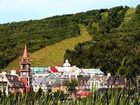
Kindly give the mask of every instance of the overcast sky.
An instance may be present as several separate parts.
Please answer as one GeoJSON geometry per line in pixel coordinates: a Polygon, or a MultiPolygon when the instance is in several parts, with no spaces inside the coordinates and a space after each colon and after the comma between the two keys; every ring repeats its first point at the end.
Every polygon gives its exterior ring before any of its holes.
{"type": "Polygon", "coordinates": [[[74,13],[81,12],[94,9],[107,8],[109,8],[120,5],[126,5],[131,7],[135,7],[136,5],[140,4],[140,0],[0,0],[0,23],[6,23],[8,22],[29,20],[38,19],[44,18],[57,15],[68,14],[74,13]]]}

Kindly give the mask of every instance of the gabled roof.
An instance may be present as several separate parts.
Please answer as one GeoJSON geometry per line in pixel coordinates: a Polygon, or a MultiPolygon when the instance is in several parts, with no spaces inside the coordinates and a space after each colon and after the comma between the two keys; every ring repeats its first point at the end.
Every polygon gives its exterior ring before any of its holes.
{"type": "Polygon", "coordinates": [[[52,78],[59,79],[59,77],[53,73],[51,73],[47,76],[47,80],[48,78],[52,78]]]}
{"type": "Polygon", "coordinates": [[[8,74],[4,75],[6,76],[8,81],[10,84],[9,86],[11,87],[20,88],[24,88],[25,87],[23,83],[24,82],[19,81],[19,77],[15,75],[8,74]]]}
{"type": "Polygon", "coordinates": [[[9,82],[15,82],[19,81],[19,77],[15,75],[8,74],[4,75],[6,76],[9,82]]]}

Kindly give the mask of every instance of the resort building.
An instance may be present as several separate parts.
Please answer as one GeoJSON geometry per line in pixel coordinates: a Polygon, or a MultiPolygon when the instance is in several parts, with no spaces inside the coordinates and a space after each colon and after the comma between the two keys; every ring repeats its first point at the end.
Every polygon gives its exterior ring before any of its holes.
{"type": "Polygon", "coordinates": [[[22,83],[19,79],[19,77],[16,73],[16,71],[12,70],[11,69],[11,73],[2,72],[0,75],[0,91],[3,92],[4,92],[8,95],[10,93],[15,93],[13,94],[18,93],[24,94],[25,90],[25,85],[24,87],[23,81],[22,83]]]}

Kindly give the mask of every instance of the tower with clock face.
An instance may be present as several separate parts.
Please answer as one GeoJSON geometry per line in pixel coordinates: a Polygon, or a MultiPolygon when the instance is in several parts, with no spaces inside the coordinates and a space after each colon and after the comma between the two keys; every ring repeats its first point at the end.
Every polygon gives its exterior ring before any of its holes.
{"type": "Polygon", "coordinates": [[[23,53],[23,54],[20,60],[20,82],[21,80],[24,84],[26,89],[26,92],[28,92],[32,90],[32,83],[31,68],[31,62],[30,61],[28,52],[26,44],[25,43],[25,47],[23,53]]]}

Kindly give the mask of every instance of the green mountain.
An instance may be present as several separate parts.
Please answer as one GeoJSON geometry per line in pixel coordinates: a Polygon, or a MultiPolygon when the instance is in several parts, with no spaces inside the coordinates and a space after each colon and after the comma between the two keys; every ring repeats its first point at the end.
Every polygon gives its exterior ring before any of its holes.
{"type": "Polygon", "coordinates": [[[19,57],[22,53],[22,50],[26,42],[30,52],[31,52],[32,60],[34,66],[61,65],[64,59],[69,59],[72,65],[76,65],[83,68],[88,67],[98,67],[105,72],[110,72],[113,74],[125,74],[128,76],[132,76],[140,74],[140,34],[139,36],[140,30],[140,4],[135,8],[137,9],[127,7],[119,6],[109,9],[92,10],[90,11],[67,15],[60,16],[56,16],[39,20],[33,20],[20,22],[16,22],[4,24],[0,25],[0,68],[5,68],[9,64],[8,68],[15,68],[18,63],[19,57]],[[70,46],[65,47],[58,47],[63,45],[63,43],[69,43],[70,46]],[[75,38],[79,38],[81,39],[84,34],[85,39],[84,37],[81,42],[80,40],[75,38]],[[91,41],[85,42],[87,40],[91,41]],[[57,51],[54,49],[58,49],[57,51]]]}
{"type": "Polygon", "coordinates": [[[50,17],[51,18],[47,18],[40,20],[33,20],[20,22],[16,22],[4,24],[0,24],[0,68],[2,69],[6,67],[7,67],[8,64],[22,54],[23,47],[25,43],[26,43],[29,48],[29,51],[32,53],[45,47],[56,43],[65,39],[66,39],[78,36],[80,35],[80,31],[79,24],[83,24],[87,25],[90,22],[94,21],[98,21],[100,18],[100,13],[106,11],[106,10],[101,11],[99,10],[92,10],[84,13],[80,13],[67,15],[50,17]]]}
{"type": "Polygon", "coordinates": [[[133,8],[125,9],[127,8],[121,9],[121,7],[116,7],[111,9],[107,12],[101,15],[104,17],[101,19],[101,23],[92,23],[89,27],[89,32],[92,34],[96,34],[95,38],[92,41],[84,43],[79,44],[76,46],[74,51],[68,50],[67,51],[64,58],[68,58],[72,64],[76,65],[80,67],[93,67],[97,68],[100,67],[105,73],[109,72],[113,74],[119,74],[123,75],[124,74],[129,77],[134,77],[138,75],[140,75],[140,6],[139,4],[136,8],[136,9],[133,8]],[[122,10],[126,9],[125,10],[127,11],[122,11],[122,10]],[[99,24],[103,23],[102,24],[102,25],[99,24]]]}

